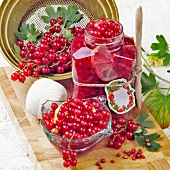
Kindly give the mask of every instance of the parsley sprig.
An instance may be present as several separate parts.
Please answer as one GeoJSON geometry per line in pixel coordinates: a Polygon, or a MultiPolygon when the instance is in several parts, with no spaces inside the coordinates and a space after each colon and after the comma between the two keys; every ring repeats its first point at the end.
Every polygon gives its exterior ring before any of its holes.
{"type": "Polygon", "coordinates": [[[156,133],[151,134],[147,135],[148,132],[146,128],[151,128],[153,126],[153,122],[149,120],[145,120],[150,116],[146,113],[142,113],[144,114],[140,114],[140,115],[135,121],[136,123],[140,123],[142,125],[142,129],[141,129],[138,127],[134,133],[135,138],[139,145],[140,145],[146,148],[147,150],[152,151],[158,151],[160,147],[160,144],[156,142],[155,141],[160,138],[160,134],[156,133]],[[146,146],[146,139],[150,139],[149,140],[151,144],[151,146],[150,147],[146,146]]]}

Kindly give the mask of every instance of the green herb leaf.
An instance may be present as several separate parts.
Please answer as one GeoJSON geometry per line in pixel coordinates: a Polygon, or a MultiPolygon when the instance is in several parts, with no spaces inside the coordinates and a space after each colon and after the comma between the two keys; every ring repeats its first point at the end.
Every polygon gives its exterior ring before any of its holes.
{"type": "Polygon", "coordinates": [[[145,146],[145,141],[143,136],[134,135],[135,137],[135,139],[139,145],[144,146],[145,146]]]}
{"type": "Polygon", "coordinates": [[[69,43],[70,42],[74,39],[74,36],[72,35],[70,30],[65,29],[63,35],[64,37],[68,39],[69,43]]]}
{"type": "Polygon", "coordinates": [[[170,54],[166,53],[164,56],[163,63],[164,66],[166,66],[170,64],[170,54]]]}
{"type": "MultiPolygon", "coordinates": [[[[168,51],[169,49],[168,44],[166,40],[163,35],[157,35],[156,38],[158,42],[159,43],[153,43],[151,44],[151,48],[153,51],[157,51],[157,53],[146,54],[149,56],[155,56],[155,58],[163,59],[163,65],[165,66],[170,64],[170,55],[168,51]]],[[[153,59],[154,61],[154,58],[153,59]]]]}
{"type": "Polygon", "coordinates": [[[149,147],[145,146],[145,147],[148,151],[153,152],[158,151],[160,147],[160,144],[155,142],[151,142],[151,146],[149,147]]]}
{"type": "Polygon", "coordinates": [[[14,43],[13,51],[15,55],[15,56],[19,61],[23,60],[21,61],[26,61],[26,59],[23,59],[20,55],[20,47],[19,47],[15,44],[14,43]]]}
{"type": "Polygon", "coordinates": [[[57,10],[58,15],[64,19],[65,21],[65,17],[67,9],[64,7],[58,7],[57,10]]]}
{"type": "Polygon", "coordinates": [[[148,133],[149,132],[145,129],[147,128],[142,127],[142,134],[144,135],[148,133]]]}
{"type": "Polygon", "coordinates": [[[153,90],[147,97],[144,102],[146,106],[153,116],[158,123],[161,127],[161,128],[165,128],[169,126],[170,122],[170,94],[166,95],[165,95],[160,92],[156,90],[153,90]]]}
{"type": "Polygon", "coordinates": [[[74,23],[78,22],[83,16],[83,14],[80,14],[78,10],[78,7],[74,5],[69,5],[67,11],[65,13],[65,18],[66,26],[64,27],[68,28],[74,23]]]}
{"type": "Polygon", "coordinates": [[[18,36],[16,37],[20,40],[27,40],[31,42],[35,42],[36,41],[38,36],[40,36],[40,32],[37,30],[34,24],[30,24],[32,25],[26,24],[25,23],[21,25],[20,30],[21,31],[16,31],[14,32],[15,36],[18,36]]]}
{"type": "Polygon", "coordinates": [[[146,145],[145,143],[145,148],[150,151],[155,151],[159,150],[160,146],[160,144],[155,142],[156,140],[160,138],[160,134],[156,133],[148,135],[146,135],[144,137],[144,141],[146,141],[146,139],[149,139],[151,145],[152,146],[148,147],[146,145]]]}
{"type": "Polygon", "coordinates": [[[156,133],[148,135],[146,135],[144,137],[145,141],[147,139],[149,139],[150,142],[152,142],[160,138],[160,134],[156,133]]]}
{"type": "Polygon", "coordinates": [[[142,131],[143,130],[139,127],[133,132],[136,133],[141,133],[142,131]]]}
{"type": "Polygon", "coordinates": [[[142,72],[141,81],[142,87],[142,91],[143,95],[145,95],[150,91],[154,89],[154,88],[158,86],[158,82],[157,84],[155,76],[151,73],[150,72],[149,76],[144,72],[142,72]]]}
{"type": "Polygon", "coordinates": [[[141,127],[148,128],[149,128],[153,126],[153,122],[148,120],[147,122],[146,119],[150,116],[146,113],[142,113],[144,114],[140,114],[140,115],[136,121],[134,122],[139,123],[143,126],[141,127]]]}
{"type": "Polygon", "coordinates": [[[15,44],[14,45],[13,49],[12,49],[15,55],[15,56],[18,60],[19,61],[26,61],[27,59],[21,57],[20,54],[20,47],[15,44]]]}
{"type": "Polygon", "coordinates": [[[63,29],[64,28],[69,28],[72,24],[77,22],[81,19],[83,18],[83,14],[80,14],[79,10],[78,12],[78,7],[75,5],[70,5],[66,8],[67,7],[58,7],[56,13],[53,7],[51,6],[47,6],[45,10],[47,14],[47,16],[41,16],[42,20],[46,23],[50,23],[51,18],[52,19],[55,19],[59,17],[62,17],[64,21],[63,29]]]}
{"type": "Polygon", "coordinates": [[[20,47],[18,47],[15,43],[14,46],[13,51],[14,53],[16,58],[20,61],[23,59],[20,57],[20,47]]]}
{"type": "Polygon", "coordinates": [[[153,51],[158,50],[162,52],[163,53],[165,53],[168,49],[168,44],[163,35],[156,35],[156,40],[157,38],[158,43],[153,43],[151,44],[151,48],[153,51]]]}
{"type": "Polygon", "coordinates": [[[52,19],[55,19],[59,17],[59,13],[57,12],[55,12],[54,8],[52,6],[48,6],[45,8],[45,12],[47,13],[47,16],[41,16],[42,20],[46,23],[50,23],[51,18],[52,19]]]}
{"type": "Polygon", "coordinates": [[[138,144],[144,147],[149,151],[158,151],[160,147],[160,144],[155,142],[155,140],[159,139],[160,137],[160,135],[156,133],[149,135],[144,135],[144,136],[136,134],[134,134],[136,140],[138,144]],[[146,139],[149,139],[151,146],[150,147],[146,146],[146,139]]]}

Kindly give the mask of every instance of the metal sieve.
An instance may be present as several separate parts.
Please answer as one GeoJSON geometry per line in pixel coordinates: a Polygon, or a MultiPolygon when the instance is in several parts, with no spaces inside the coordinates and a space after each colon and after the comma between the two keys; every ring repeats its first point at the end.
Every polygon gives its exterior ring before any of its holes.
{"type": "MultiPolygon", "coordinates": [[[[0,43],[1,51],[5,58],[14,68],[19,69],[17,65],[19,61],[17,59],[12,51],[13,47],[17,40],[14,35],[14,31],[18,30],[22,23],[30,23],[28,24],[34,23],[36,27],[39,31],[45,32],[44,28],[46,24],[42,22],[41,17],[42,15],[46,15],[45,8],[48,4],[49,5],[53,6],[55,10],[60,6],[67,6],[72,4],[78,6],[79,12],[83,14],[83,18],[80,22],[75,24],[76,26],[78,25],[84,28],[89,21],[96,18],[101,18],[103,17],[108,18],[112,18],[119,21],[117,6],[114,0],[91,0],[87,1],[81,0],[26,0],[28,1],[20,0],[4,0],[0,8],[0,43]]],[[[59,80],[66,79],[71,77],[71,72],[67,73],[61,74],[56,74],[53,76],[49,76],[50,79],[59,80]]]]}

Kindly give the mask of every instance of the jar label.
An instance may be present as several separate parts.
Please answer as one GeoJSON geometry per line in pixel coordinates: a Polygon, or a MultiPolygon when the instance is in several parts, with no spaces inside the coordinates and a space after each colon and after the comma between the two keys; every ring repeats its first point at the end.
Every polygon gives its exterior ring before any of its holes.
{"type": "Polygon", "coordinates": [[[135,105],[135,98],[134,94],[135,90],[131,87],[130,83],[125,80],[127,79],[117,79],[112,81],[106,85],[105,90],[108,102],[109,108],[115,112],[115,113],[119,114],[123,114],[131,110],[135,105]]]}

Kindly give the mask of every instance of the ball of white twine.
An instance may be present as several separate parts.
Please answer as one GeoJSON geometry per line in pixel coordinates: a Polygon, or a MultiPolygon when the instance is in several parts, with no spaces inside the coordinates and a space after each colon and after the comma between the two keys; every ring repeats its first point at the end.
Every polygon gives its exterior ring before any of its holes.
{"type": "Polygon", "coordinates": [[[63,86],[59,83],[53,80],[47,78],[43,78],[34,82],[28,91],[26,98],[26,109],[27,113],[28,113],[40,119],[42,118],[41,110],[42,104],[46,102],[47,100],[58,101],[66,101],[68,96],[67,92],[64,86],[63,86]]]}

